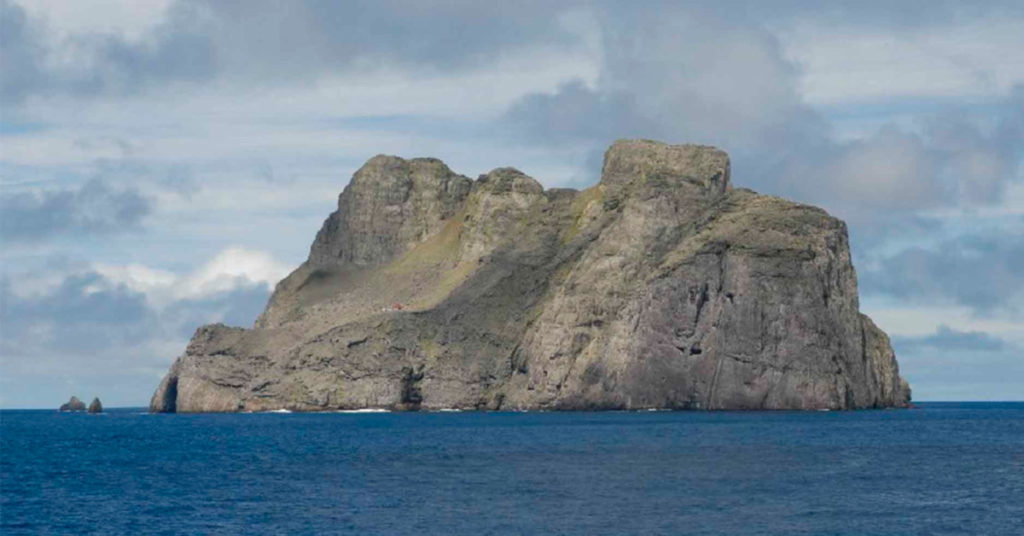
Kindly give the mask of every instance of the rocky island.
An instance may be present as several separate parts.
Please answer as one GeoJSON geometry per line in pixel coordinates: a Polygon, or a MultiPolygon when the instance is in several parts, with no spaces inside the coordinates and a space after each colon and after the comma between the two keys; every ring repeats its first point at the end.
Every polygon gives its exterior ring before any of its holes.
{"type": "Polygon", "coordinates": [[[712,147],[631,140],[616,142],[606,153],[600,182],[586,190],[549,189],[514,168],[498,168],[474,181],[454,172],[438,159],[375,156],[356,172],[313,242],[308,260],[279,283],[253,330],[213,324],[201,327],[155,391],[150,405],[153,412],[313,411],[376,408],[399,410],[476,409],[503,410],[694,409],[844,409],[906,406],[911,398],[886,334],[861,312],[845,224],[821,209],[731,186],[729,156],[712,147]]]}
{"type": "Polygon", "coordinates": [[[71,396],[68,402],[63,404],[59,407],[59,411],[63,412],[68,411],[76,412],[79,411],[86,411],[86,406],[84,402],[77,398],[77,396],[71,396]]]}
{"type": "Polygon", "coordinates": [[[101,402],[98,397],[95,397],[88,407],[88,413],[98,414],[99,413],[103,413],[103,407],[101,402]]]}
{"type": "Polygon", "coordinates": [[[61,405],[58,411],[65,412],[87,412],[92,414],[103,413],[103,407],[98,397],[94,397],[93,401],[88,406],[76,396],[71,396],[68,402],[61,405]]]}

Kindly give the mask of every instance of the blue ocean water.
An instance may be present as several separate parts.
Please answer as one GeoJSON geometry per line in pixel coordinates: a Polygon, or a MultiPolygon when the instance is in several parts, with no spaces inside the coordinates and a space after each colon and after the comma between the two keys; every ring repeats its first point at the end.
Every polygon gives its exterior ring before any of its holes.
{"type": "Polygon", "coordinates": [[[1024,534],[1024,403],[926,403],[909,410],[842,412],[707,412],[148,415],[141,410],[113,410],[100,416],[39,411],[0,411],[2,453],[0,533],[11,534],[582,534],[1024,534]]]}

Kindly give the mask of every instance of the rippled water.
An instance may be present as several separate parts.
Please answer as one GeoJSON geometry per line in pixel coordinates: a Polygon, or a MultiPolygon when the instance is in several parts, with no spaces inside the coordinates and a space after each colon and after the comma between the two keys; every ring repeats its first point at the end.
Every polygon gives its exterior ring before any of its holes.
{"type": "Polygon", "coordinates": [[[905,411],[822,412],[530,413],[148,415],[138,410],[114,410],[99,416],[38,411],[0,411],[2,496],[0,523],[3,534],[283,533],[402,534],[1021,534],[1024,515],[1024,404],[932,404],[905,411]]]}

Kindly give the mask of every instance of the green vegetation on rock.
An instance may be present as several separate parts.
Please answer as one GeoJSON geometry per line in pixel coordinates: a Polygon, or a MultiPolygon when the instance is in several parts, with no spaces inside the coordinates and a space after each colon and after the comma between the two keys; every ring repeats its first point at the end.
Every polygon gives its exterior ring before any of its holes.
{"type": "Polygon", "coordinates": [[[728,155],[711,147],[626,139],[607,151],[600,183],[584,190],[549,189],[514,168],[498,168],[474,181],[453,172],[437,159],[376,156],[357,171],[314,241],[308,260],[278,285],[255,329],[202,326],[153,395],[152,411],[257,411],[283,408],[308,411],[363,408],[422,409],[843,409],[907,405],[910,394],[885,334],[859,311],[856,278],[850,259],[846,225],[819,209],[731,187],[728,155]]]}

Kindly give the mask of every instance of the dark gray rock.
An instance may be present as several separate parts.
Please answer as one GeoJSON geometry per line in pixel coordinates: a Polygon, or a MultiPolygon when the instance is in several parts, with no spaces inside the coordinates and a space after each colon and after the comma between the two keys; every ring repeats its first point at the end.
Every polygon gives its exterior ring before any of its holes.
{"type": "Polygon", "coordinates": [[[88,407],[88,413],[103,413],[103,408],[102,404],[98,398],[99,397],[95,397],[88,407]]]}
{"type": "Polygon", "coordinates": [[[201,327],[154,394],[151,411],[187,412],[289,409],[306,411],[361,408],[422,409],[839,409],[906,406],[910,395],[886,335],[861,313],[845,224],[819,209],[731,187],[728,156],[715,148],[691,145],[673,146],[642,140],[618,142],[608,150],[600,183],[586,190],[544,189],[537,181],[512,168],[499,168],[473,181],[455,174],[438,160],[376,156],[357,172],[315,240],[308,261],[280,283],[254,330],[214,325],[201,327]]]}
{"type": "Polygon", "coordinates": [[[59,411],[86,411],[86,406],[84,402],[83,402],[75,396],[72,396],[68,402],[60,406],[59,411]]]}

